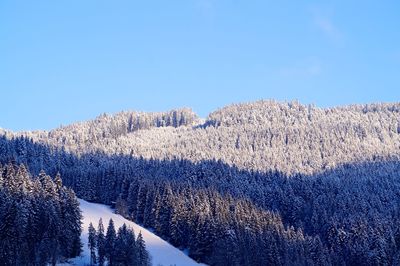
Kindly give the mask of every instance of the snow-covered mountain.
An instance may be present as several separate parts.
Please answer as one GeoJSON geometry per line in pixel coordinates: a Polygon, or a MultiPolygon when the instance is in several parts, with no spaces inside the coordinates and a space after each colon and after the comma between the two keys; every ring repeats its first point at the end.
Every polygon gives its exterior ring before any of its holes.
{"type": "Polygon", "coordinates": [[[116,210],[124,217],[150,228],[154,228],[154,232],[177,247],[187,248],[191,258],[212,265],[364,265],[367,260],[373,265],[400,265],[400,178],[400,103],[382,103],[324,108],[292,102],[259,101],[254,103],[235,104],[216,110],[202,122],[189,110],[154,113],[123,112],[113,115],[102,115],[94,120],[74,124],[49,131],[15,133],[8,131],[0,131],[0,162],[6,164],[12,162],[25,164],[36,175],[43,169],[53,177],[60,173],[65,185],[73,189],[78,197],[93,202],[108,204],[115,203],[116,210]]]}

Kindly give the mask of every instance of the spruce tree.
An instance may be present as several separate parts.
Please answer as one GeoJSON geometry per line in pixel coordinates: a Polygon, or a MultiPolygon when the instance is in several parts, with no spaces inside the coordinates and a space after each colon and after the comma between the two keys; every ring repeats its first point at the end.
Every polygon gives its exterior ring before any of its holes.
{"type": "Polygon", "coordinates": [[[96,231],[92,223],[89,224],[88,233],[89,233],[88,238],[88,246],[90,250],[90,264],[92,265],[96,264],[96,231]]]}
{"type": "Polygon", "coordinates": [[[101,217],[98,224],[97,237],[97,244],[98,258],[98,262],[99,266],[103,266],[105,262],[105,254],[106,256],[105,247],[105,241],[104,228],[103,223],[101,217]]]}
{"type": "Polygon", "coordinates": [[[136,241],[137,255],[138,266],[150,266],[151,264],[150,256],[147,251],[146,248],[145,242],[144,240],[141,232],[139,232],[138,236],[136,241]]]}
{"type": "Polygon", "coordinates": [[[116,265],[131,265],[133,264],[129,262],[131,257],[130,252],[134,252],[135,251],[135,247],[130,245],[129,240],[130,233],[125,223],[118,230],[117,237],[115,243],[114,249],[115,255],[115,261],[114,261],[116,265]]]}
{"type": "Polygon", "coordinates": [[[55,265],[63,259],[73,257],[79,254],[80,248],[80,221],[81,217],[75,194],[68,194],[69,190],[62,186],[57,190],[52,191],[51,189],[54,185],[53,181],[43,172],[41,174],[42,182],[37,178],[33,179],[25,166],[21,164],[18,168],[9,163],[6,170],[2,169],[2,178],[6,177],[6,181],[0,189],[0,265],[55,265]],[[75,224],[74,230],[71,230],[71,224],[75,224]],[[79,247],[77,251],[73,251],[75,246],[79,247]]]}
{"type": "Polygon", "coordinates": [[[107,230],[105,241],[105,255],[108,261],[110,266],[113,266],[114,264],[115,253],[115,249],[116,233],[113,220],[111,219],[110,219],[107,230]]]}

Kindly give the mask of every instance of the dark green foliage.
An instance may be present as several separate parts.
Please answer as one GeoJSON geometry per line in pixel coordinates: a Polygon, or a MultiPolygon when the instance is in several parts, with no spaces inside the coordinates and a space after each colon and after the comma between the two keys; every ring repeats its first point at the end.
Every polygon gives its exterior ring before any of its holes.
{"type": "MultiPolygon", "coordinates": [[[[104,240],[102,220],[100,218],[97,236],[95,236],[97,243],[97,248],[92,249],[94,254],[97,250],[99,266],[108,263],[107,265],[116,266],[150,266],[150,257],[145,247],[145,243],[140,232],[140,234],[136,240],[134,231],[125,224],[119,228],[117,234],[115,232],[114,221],[110,219],[105,239],[104,240]]],[[[94,231],[93,225],[89,231],[89,245],[93,237],[91,237],[90,231],[94,231]]]]}
{"type": "Polygon", "coordinates": [[[135,235],[133,230],[127,228],[125,224],[118,229],[117,237],[115,243],[115,265],[137,265],[137,252],[135,240],[135,235]]]}
{"type": "Polygon", "coordinates": [[[96,264],[97,260],[96,252],[97,242],[97,237],[95,228],[94,228],[92,223],[90,223],[88,229],[88,245],[90,252],[90,264],[92,265],[96,264]]]}
{"type": "Polygon", "coordinates": [[[97,231],[97,244],[98,260],[99,266],[103,266],[105,261],[106,254],[106,250],[105,241],[106,241],[104,233],[104,228],[103,223],[101,218],[100,218],[97,231]]]}
{"type": "Polygon", "coordinates": [[[115,249],[116,233],[113,220],[111,218],[108,225],[106,236],[105,239],[105,255],[110,265],[112,266],[114,262],[115,258],[115,249]]]}
{"type": "Polygon", "coordinates": [[[12,164],[7,164],[4,168],[0,166],[0,265],[44,265],[49,264],[54,265],[58,262],[79,255],[81,250],[80,238],[81,228],[81,214],[78,206],[79,204],[73,192],[63,186],[59,175],[54,183],[51,178],[42,171],[38,177],[32,177],[24,165],[17,167],[12,164]]]}
{"type": "Polygon", "coordinates": [[[148,252],[147,253],[145,242],[142,236],[141,232],[140,231],[136,241],[136,249],[137,265],[140,266],[147,266],[151,265],[150,258],[148,252]]]}

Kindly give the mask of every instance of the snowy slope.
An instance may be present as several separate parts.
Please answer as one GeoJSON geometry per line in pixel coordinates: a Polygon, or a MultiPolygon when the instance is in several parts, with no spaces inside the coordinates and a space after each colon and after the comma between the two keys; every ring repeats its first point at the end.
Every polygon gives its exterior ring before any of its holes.
{"type": "Polygon", "coordinates": [[[154,266],[161,265],[167,266],[172,265],[180,266],[205,265],[197,263],[181,251],[160,238],[151,232],[140,226],[114,213],[112,209],[107,206],[100,204],[90,203],[80,199],[80,207],[83,213],[83,231],[81,237],[83,248],[82,256],[71,261],[71,265],[88,265],[90,261],[88,248],[87,244],[88,240],[88,226],[91,221],[96,229],[99,221],[101,217],[106,231],[107,229],[109,219],[112,218],[115,224],[116,230],[125,223],[128,226],[134,229],[136,235],[141,231],[145,241],[147,249],[152,257],[152,263],[154,266]]]}

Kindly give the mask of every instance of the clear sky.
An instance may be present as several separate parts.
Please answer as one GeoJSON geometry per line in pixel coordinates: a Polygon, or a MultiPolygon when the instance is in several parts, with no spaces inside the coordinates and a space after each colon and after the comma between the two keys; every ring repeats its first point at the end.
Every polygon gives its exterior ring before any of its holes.
{"type": "Polygon", "coordinates": [[[313,103],[321,107],[356,103],[400,101],[400,1],[297,1],[181,0],[173,1],[68,0],[62,1],[0,0],[0,127],[16,130],[49,129],[76,121],[91,119],[103,112],[111,113],[124,110],[161,111],[176,107],[189,106],[203,118],[214,109],[230,103],[266,99],[289,100],[296,99],[303,103],[313,103]]]}

